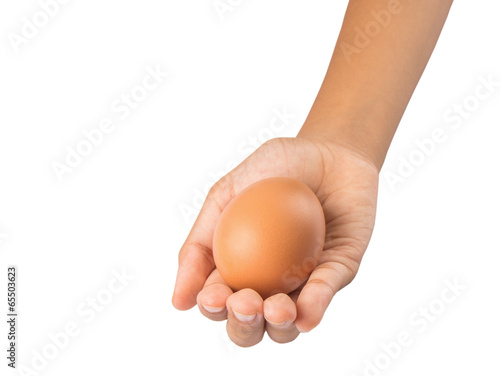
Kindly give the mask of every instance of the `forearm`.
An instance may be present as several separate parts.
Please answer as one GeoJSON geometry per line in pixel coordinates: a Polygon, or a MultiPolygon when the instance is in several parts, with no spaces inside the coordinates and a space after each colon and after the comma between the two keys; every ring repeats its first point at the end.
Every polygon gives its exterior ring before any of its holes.
{"type": "Polygon", "coordinates": [[[306,121],[298,136],[314,137],[322,137],[352,148],[366,156],[380,169],[392,139],[406,107],[432,53],[451,6],[453,0],[351,0],[347,9],[342,28],[325,79],[306,121]]]}

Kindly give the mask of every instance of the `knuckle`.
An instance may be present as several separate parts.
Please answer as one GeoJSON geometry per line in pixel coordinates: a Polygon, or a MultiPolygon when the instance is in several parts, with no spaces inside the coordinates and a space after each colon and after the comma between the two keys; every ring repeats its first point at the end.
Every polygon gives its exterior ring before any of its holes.
{"type": "Polygon", "coordinates": [[[269,336],[274,342],[282,344],[291,342],[297,338],[299,336],[300,332],[296,329],[291,333],[286,333],[274,332],[268,333],[269,336]]]}
{"type": "Polygon", "coordinates": [[[258,149],[265,150],[269,149],[274,150],[278,148],[283,148],[285,143],[287,142],[287,139],[282,137],[276,137],[278,138],[273,138],[263,143],[258,149]]]}
{"type": "Polygon", "coordinates": [[[233,186],[233,182],[231,173],[228,173],[217,181],[210,189],[207,194],[206,201],[212,201],[219,205],[220,197],[229,194],[229,197],[232,197],[234,194],[233,186]]]}
{"type": "Polygon", "coordinates": [[[227,333],[232,342],[241,347],[249,347],[253,346],[257,344],[263,339],[264,331],[259,332],[255,330],[249,330],[248,328],[236,330],[230,327],[228,321],[227,333]]]}

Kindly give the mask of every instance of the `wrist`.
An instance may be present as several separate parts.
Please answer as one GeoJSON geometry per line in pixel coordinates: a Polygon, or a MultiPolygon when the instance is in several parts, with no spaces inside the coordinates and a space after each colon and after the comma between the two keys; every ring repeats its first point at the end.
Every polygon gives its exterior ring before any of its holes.
{"type": "Polygon", "coordinates": [[[375,166],[379,172],[380,171],[392,139],[392,133],[384,133],[384,120],[378,120],[376,116],[368,115],[361,112],[354,113],[334,114],[320,117],[309,115],[297,136],[298,137],[340,146],[351,151],[375,166]]]}

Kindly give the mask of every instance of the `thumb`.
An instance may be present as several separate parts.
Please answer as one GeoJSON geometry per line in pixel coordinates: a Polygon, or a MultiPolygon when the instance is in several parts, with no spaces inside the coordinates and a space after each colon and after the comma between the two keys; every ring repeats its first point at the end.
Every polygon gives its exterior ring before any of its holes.
{"type": "Polygon", "coordinates": [[[186,310],[192,308],[196,303],[196,297],[203,287],[206,280],[215,267],[212,251],[212,244],[214,231],[219,218],[223,210],[232,197],[232,182],[228,174],[212,187],[194,224],[186,240],[179,253],[179,264],[172,301],[175,308],[182,310],[186,310]]]}
{"type": "Polygon", "coordinates": [[[297,302],[297,317],[295,324],[300,332],[308,332],[317,326],[321,321],[334,295],[341,289],[349,284],[354,278],[359,267],[359,263],[355,257],[351,257],[352,254],[358,254],[358,252],[353,253],[353,250],[332,249],[323,251],[319,265],[314,269],[305,285],[299,295],[297,302]]]}

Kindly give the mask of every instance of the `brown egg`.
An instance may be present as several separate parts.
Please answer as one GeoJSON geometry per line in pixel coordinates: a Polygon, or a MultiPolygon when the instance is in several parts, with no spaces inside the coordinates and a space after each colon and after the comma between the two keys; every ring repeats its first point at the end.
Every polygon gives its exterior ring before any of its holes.
{"type": "Polygon", "coordinates": [[[213,250],[215,264],[223,279],[234,291],[246,288],[255,289],[264,299],[279,292],[290,293],[300,286],[308,277],[316,265],[323,248],[325,236],[325,218],[320,202],[310,188],[298,180],[284,177],[275,177],[262,180],[249,186],[232,199],[222,213],[214,233],[213,250]]]}

